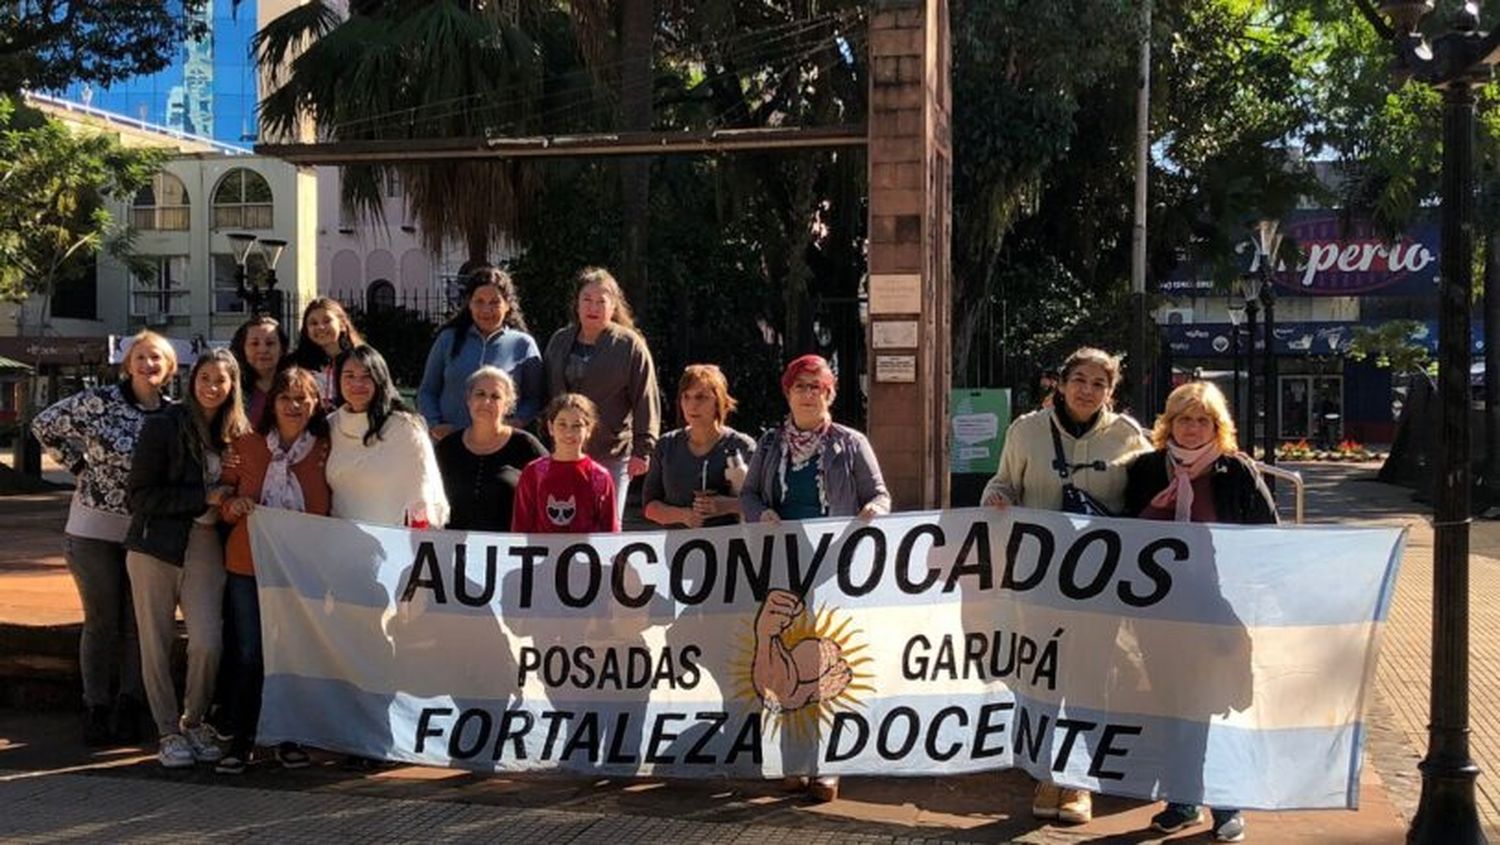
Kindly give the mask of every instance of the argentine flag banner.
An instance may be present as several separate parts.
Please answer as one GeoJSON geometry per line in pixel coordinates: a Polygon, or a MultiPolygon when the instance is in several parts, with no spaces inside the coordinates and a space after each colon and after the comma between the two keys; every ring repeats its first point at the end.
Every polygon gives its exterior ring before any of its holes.
{"type": "Polygon", "coordinates": [[[1356,807],[1367,701],[1405,536],[1404,529],[1372,527],[1248,527],[1096,518],[1021,509],[975,509],[607,535],[512,535],[382,527],[262,508],[249,521],[260,601],[266,675],[259,742],[286,742],[396,761],[490,772],[553,771],[622,776],[938,775],[1017,767],[1067,786],[1126,796],[1258,809],[1356,807]]]}

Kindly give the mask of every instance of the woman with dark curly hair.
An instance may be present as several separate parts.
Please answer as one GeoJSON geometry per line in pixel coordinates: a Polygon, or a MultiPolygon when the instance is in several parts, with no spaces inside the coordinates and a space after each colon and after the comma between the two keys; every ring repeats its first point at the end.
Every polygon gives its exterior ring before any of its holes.
{"type": "Polygon", "coordinates": [[[418,393],[418,406],[436,441],[470,424],[467,379],[482,366],[494,366],[505,372],[517,389],[508,423],[525,428],[540,411],[545,398],[545,381],[539,348],[527,329],[513,281],[505,271],[487,266],[472,270],[464,289],[464,305],[438,332],[429,353],[418,393]]]}

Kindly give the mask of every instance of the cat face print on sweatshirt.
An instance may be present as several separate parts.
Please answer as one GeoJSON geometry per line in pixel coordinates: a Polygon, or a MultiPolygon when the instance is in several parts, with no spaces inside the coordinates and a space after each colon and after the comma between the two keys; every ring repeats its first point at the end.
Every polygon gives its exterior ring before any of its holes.
{"type": "Polygon", "coordinates": [[[565,499],[559,499],[548,493],[546,507],[546,512],[549,520],[554,526],[566,527],[572,524],[577,509],[575,496],[570,496],[565,499]]]}

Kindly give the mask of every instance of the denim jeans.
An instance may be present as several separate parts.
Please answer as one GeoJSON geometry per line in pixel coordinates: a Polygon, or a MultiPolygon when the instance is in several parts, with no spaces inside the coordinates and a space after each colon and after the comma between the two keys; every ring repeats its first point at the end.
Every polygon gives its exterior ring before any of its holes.
{"type": "Polygon", "coordinates": [[[629,455],[618,458],[609,458],[596,461],[611,475],[615,483],[615,501],[618,520],[623,525],[624,514],[626,509],[626,501],[631,479],[629,472],[629,455]]]}
{"type": "Polygon", "coordinates": [[[253,745],[261,706],[264,669],[257,585],[254,577],[227,572],[224,603],[227,651],[225,655],[226,685],[224,704],[228,719],[228,726],[240,747],[247,748],[253,745]]]}
{"type": "Polygon", "coordinates": [[[86,706],[108,706],[117,695],[142,700],[144,696],[137,628],[126,567],[126,551],[122,543],[64,535],[64,550],[66,562],[80,595],[84,617],[78,656],[86,706]]]}

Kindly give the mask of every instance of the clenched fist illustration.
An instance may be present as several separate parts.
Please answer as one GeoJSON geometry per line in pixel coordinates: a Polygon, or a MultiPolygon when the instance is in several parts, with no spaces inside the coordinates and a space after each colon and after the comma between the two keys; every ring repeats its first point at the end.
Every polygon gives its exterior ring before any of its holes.
{"type": "Polygon", "coordinates": [[[773,590],[767,596],[757,614],[754,627],[756,643],[752,671],[752,682],[766,709],[773,712],[790,711],[840,695],[852,681],[852,671],[843,656],[842,647],[831,639],[809,635],[797,641],[789,648],[783,638],[788,629],[806,612],[805,603],[795,594],[785,590],[773,590]]]}

